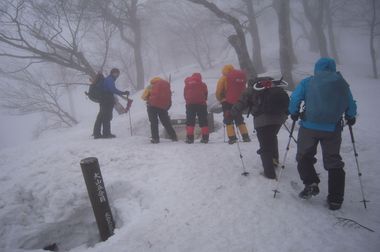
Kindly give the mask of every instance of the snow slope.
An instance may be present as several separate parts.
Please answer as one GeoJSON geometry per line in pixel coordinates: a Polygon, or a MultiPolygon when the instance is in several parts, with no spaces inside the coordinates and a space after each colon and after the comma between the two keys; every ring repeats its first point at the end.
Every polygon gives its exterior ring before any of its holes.
{"type": "MultiPolygon", "coordinates": [[[[47,245],[56,243],[61,251],[86,251],[90,252],[111,251],[311,251],[378,251],[380,247],[379,233],[380,229],[380,176],[377,169],[380,134],[378,118],[374,116],[374,108],[380,108],[379,92],[380,82],[360,76],[353,70],[343,69],[343,74],[350,83],[359,107],[359,122],[354,126],[366,197],[371,201],[365,211],[361,202],[361,195],[352,147],[347,128],[343,132],[342,155],[346,164],[346,194],[343,208],[335,212],[329,211],[324,203],[327,193],[327,174],[319,161],[316,167],[321,174],[320,195],[308,201],[299,200],[294,186],[302,188],[297,172],[295,159],[296,145],[292,142],[280,186],[281,193],[273,200],[274,183],[260,176],[261,163],[257,154],[258,144],[256,136],[252,133],[252,143],[240,143],[245,165],[250,173],[248,177],[241,176],[242,168],[237,145],[231,146],[223,142],[223,129],[211,134],[209,145],[197,143],[190,145],[163,139],[159,145],[150,145],[149,140],[149,127],[144,104],[136,93],[132,111],[134,135],[130,137],[128,115],[118,116],[114,112],[113,131],[119,137],[111,140],[107,139],[93,140],[90,136],[93,118],[87,118],[74,128],[49,132],[38,140],[24,145],[0,150],[0,251],[37,251],[47,245]],[[98,243],[98,233],[79,164],[80,160],[90,156],[98,157],[116,225],[115,235],[105,242],[98,243]],[[376,232],[371,232],[352,223],[338,223],[337,217],[350,218],[376,232]]],[[[183,114],[182,81],[186,73],[195,72],[195,67],[188,67],[173,75],[174,102],[171,114],[183,114]]],[[[210,90],[214,90],[219,70],[213,70],[203,74],[210,90]]],[[[282,129],[279,135],[280,156],[283,156],[289,133],[282,129]]],[[[222,122],[221,115],[216,115],[215,121],[222,122]]],[[[252,123],[250,118],[247,126],[252,131],[252,123]]],[[[299,71],[310,71],[310,65],[299,71]]]]}

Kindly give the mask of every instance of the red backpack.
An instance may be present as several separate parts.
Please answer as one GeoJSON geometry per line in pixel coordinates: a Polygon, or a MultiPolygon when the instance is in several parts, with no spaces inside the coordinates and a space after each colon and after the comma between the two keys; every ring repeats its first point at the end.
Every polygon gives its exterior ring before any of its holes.
{"type": "Polygon", "coordinates": [[[166,109],[165,110],[169,108],[171,104],[171,95],[170,84],[168,81],[164,80],[159,80],[153,84],[150,92],[149,101],[149,105],[155,107],[162,109],[166,109]]]}
{"type": "Polygon", "coordinates": [[[201,79],[192,77],[189,77],[185,79],[184,97],[185,97],[186,104],[200,104],[204,105],[206,104],[207,96],[207,86],[203,83],[201,79]]]}
{"type": "Polygon", "coordinates": [[[241,94],[245,89],[246,87],[246,75],[244,71],[234,69],[229,73],[227,75],[227,82],[226,97],[225,97],[227,102],[231,104],[235,104],[238,101],[241,94]]]}

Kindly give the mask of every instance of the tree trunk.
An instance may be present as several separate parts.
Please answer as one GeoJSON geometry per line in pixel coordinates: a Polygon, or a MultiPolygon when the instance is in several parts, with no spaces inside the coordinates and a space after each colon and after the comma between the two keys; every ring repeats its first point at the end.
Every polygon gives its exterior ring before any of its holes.
{"type": "Polygon", "coordinates": [[[202,5],[208,9],[212,12],[218,17],[225,20],[233,26],[236,34],[229,36],[228,40],[232,47],[234,48],[238,58],[240,67],[241,69],[246,71],[249,79],[253,79],[257,78],[257,73],[255,68],[249,56],[244,32],[240,23],[238,19],[226,13],[219,9],[216,5],[205,0],[187,0],[189,1],[198,4],[202,5]]]}
{"type": "Polygon", "coordinates": [[[374,78],[377,79],[378,79],[377,63],[376,58],[376,53],[374,45],[375,36],[376,18],[377,18],[376,13],[376,0],[372,0],[372,10],[373,8],[372,14],[372,18],[370,26],[370,51],[372,63],[373,73],[374,78]]]}
{"type": "Polygon", "coordinates": [[[137,90],[145,89],[144,88],[144,67],[143,62],[141,45],[142,41],[141,36],[141,31],[139,25],[135,32],[135,42],[133,47],[134,51],[135,64],[136,70],[136,86],[137,90]]]}
{"type": "Polygon", "coordinates": [[[292,73],[293,62],[292,51],[292,41],[290,31],[290,11],[289,0],[274,0],[274,7],[278,16],[279,41],[280,43],[280,63],[281,73],[285,81],[289,82],[289,89],[293,90],[295,88],[292,73]]]}
{"type": "Polygon", "coordinates": [[[258,27],[255,15],[254,8],[252,1],[253,0],[244,0],[245,3],[247,8],[248,14],[248,19],[249,23],[248,30],[250,34],[252,41],[252,58],[253,64],[255,68],[258,73],[263,73],[265,70],[262,62],[261,47],[260,39],[259,34],[258,27]]]}
{"type": "Polygon", "coordinates": [[[331,52],[332,56],[338,64],[340,63],[336,46],[335,34],[334,34],[332,17],[331,8],[331,0],[327,0],[326,4],[325,2],[326,12],[326,18],[328,31],[328,35],[330,47],[331,52]]]}
{"type": "Polygon", "coordinates": [[[136,86],[137,90],[141,90],[144,89],[144,67],[142,53],[142,43],[141,26],[139,18],[137,16],[137,8],[138,0],[133,0],[131,6],[131,11],[130,15],[131,19],[131,28],[133,32],[134,36],[134,41],[133,45],[135,61],[136,73],[136,86]]]}
{"type": "Polygon", "coordinates": [[[326,38],[324,33],[322,23],[323,25],[323,16],[324,4],[324,0],[314,1],[312,2],[316,4],[317,4],[317,10],[315,11],[314,12],[313,8],[309,5],[308,0],[303,0],[302,2],[306,17],[310,23],[314,31],[317,38],[320,54],[321,57],[328,57],[329,54],[328,54],[326,38]],[[313,13],[317,13],[316,15],[313,13]]]}

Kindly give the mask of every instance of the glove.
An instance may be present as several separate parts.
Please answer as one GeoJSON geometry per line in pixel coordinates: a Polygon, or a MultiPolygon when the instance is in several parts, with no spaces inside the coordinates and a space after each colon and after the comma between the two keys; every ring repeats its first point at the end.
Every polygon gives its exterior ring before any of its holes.
{"type": "Polygon", "coordinates": [[[345,118],[347,125],[352,126],[356,123],[356,118],[355,117],[351,117],[345,116],[345,118]]]}
{"type": "Polygon", "coordinates": [[[129,91],[125,91],[121,93],[124,95],[129,96],[130,92],[129,91]]]}
{"type": "Polygon", "coordinates": [[[297,113],[293,114],[290,115],[291,119],[294,121],[298,121],[300,115],[297,111],[297,113]]]}

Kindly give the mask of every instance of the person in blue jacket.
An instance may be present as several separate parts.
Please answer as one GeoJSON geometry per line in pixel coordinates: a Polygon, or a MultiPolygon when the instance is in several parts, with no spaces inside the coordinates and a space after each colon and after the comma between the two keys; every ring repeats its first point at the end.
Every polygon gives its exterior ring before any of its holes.
{"type": "Polygon", "coordinates": [[[336,65],[334,59],[328,58],[320,58],[315,65],[314,76],[309,77],[301,81],[292,94],[289,106],[289,112],[292,120],[296,121],[301,118],[297,144],[297,154],[296,159],[298,163],[297,168],[301,179],[306,187],[299,193],[299,198],[308,199],[318,194],[319,190],[318,184],[320,180],[313,165],[318,161],[315,157],[318,143],[321,144],[324,168],[328,171],[328,195],[327,200],[330,210],[335,210],[340,209],[344,199],[345,178],[344,163],[340,155],[341,140],[341,132],[343,128],[343,114],[348,125],[354,125],[356,121],[357,107],[350,90],[349,86],[340,73],[336,71],[336,65]],[[300,107],[303,102],[303,108],[300,114],[300,107]]]}
{"type": "Polygon", "coordinates": [[[112,138],[117,137],[111,133],[111,121],[113,116],[112,114],[115,101],[114,100],[114,94],[119,95],[129,95],[129,91],[121,91],[116,88],[115,83],[120,74],[120,70],[116,68],[113,68],[108,76],[104,80],[102,84],[103,94],[102,92],[102,97],[99,103],[100,107],[99,112],[96,119],[94,127],[93,132],[94,139],[103,138],[112,138]],[[100,133],[103,125],[103,134],[100,133]]]}

